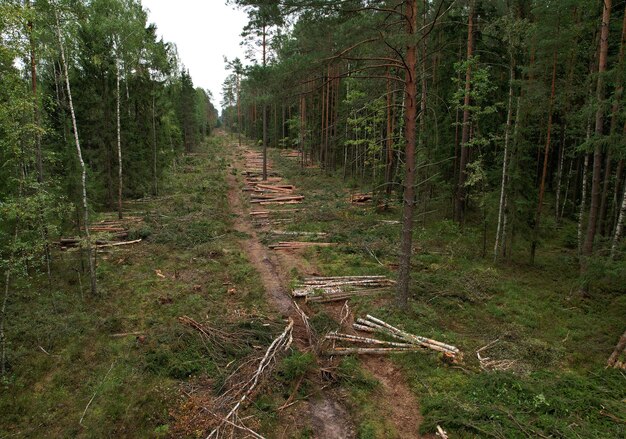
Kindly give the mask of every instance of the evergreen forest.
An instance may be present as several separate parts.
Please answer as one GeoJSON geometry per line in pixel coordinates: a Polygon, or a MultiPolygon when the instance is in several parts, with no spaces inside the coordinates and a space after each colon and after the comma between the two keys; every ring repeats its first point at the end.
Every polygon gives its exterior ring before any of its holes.
{"type": "MultiPolygon", "coordinates": [[[[172,3],[168,8],[245,17],[236,34],[241,53],[227,53],[210,69],[225,72],[219,97],[203,86],[201,72],[186,67],[175,42],[165,40],[142,0],[0,0],[0,437],[290,438],[353,439],[388,438],[626,438],[626,0],[219,0],[172,3]]],[[[206,46],[220,45],[227,32],[177,23],[206,46]]]]}

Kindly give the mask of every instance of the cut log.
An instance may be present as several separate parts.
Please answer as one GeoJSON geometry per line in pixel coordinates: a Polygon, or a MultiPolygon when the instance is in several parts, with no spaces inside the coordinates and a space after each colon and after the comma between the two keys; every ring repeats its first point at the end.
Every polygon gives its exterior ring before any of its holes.
{"type": "Polygon", "coordinates": [[[334,333],[330,333],[325,336],[325,339],[330,340],[337,340],[354,342],[368,344],[386,345],[388,346],[404,348],[414,348],[415,345],[408,343],[404,343],[392,342],[388,341],[356,336],[348,334],[334,333]]]}
{"type": "Polygon", "coordinates": [[[415,347],[407,348],[392,347],[386,348],[356,348],[336,347],[327,351],[326,350],[327,355],[340,355],[363,354],[380,354],[385,355],[390,353],[399,352],[413,352],[422,350],[417,346],[413,346],[415,347]]]}
{"type": "Polygon", "coordinates": [[[460,355],[460,351],[457,347],[434,340],[408,333],[392,326],[381,320],[369,315],[364,319],[359,317],[353,327],[354,329],[367,332],[377,332],[388,335],[403,341],[448,354],[454,357],[460,355]]]}
{"type": "Polygon", "coordinates": [[[317,242],[278,242],[280,243],[270,245],[269,248],[277,250],[282,249],[297,249],[315,246],[324,247],[333,246],[337,243],[317,242]]]}
{"type": "Polygon", "coordinates": [[[304,199],[304,196],[253,196],[251,202],[252,203],[264,203],[268,201],[277,202],[301,201],[304,199]]]}
{"type": "Polygon", "coordinates": [[[290,231],[272,230],[268,233],[275,235],[282,235],[303,236],[314,236],[323,237],[328,235],[328,233],[320,232],[306,232],[290,231]]]}
{"type": "Polygon", "coordinates": [[[614,350],[610,356],[607,362],[607,367],[624,368],[622,362],[618,361],[621,354],[625,352],[626,348],[626,330],[620,338],[614,350]]]}
{"type": "Polygon", "coordinates": [[[97,248],[101,248],[112,247],[127,245],[138,243],[142,241],[142,239],[137,239],[137,240],[108,243],[96,245],[97,248]]]}
{"type": "Polygon", "coordinates": [[[360,194],[356,193],[358,194],[352,194],[350,198],[351,203],[363,203],[371,201],[373,200],[372,194],[360,194]]]}

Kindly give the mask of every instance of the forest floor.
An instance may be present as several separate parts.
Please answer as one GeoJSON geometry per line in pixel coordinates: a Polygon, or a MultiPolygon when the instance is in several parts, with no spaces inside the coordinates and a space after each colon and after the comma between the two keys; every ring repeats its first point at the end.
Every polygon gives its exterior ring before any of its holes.
{"type": "Polygon", "coordinates": [[[0,437],[205,437],[217,421],[211,409],[239,370],[246,373],[291,318],[295,323],[292,349],[279,357],[238,418],[267,438],[391,438],[432,437],[438,424],[452,437],[532,438],[537,437],[598,438],[624,437],[626,430],[626,376],[619,370],[604,370],[604,364],[622,330],[626,312],[625,273],[600,282],[589,297],[578,296],[575,250],[563,250],[563,244],[544,240],[535,266],[528,266],[521,240],[511,262],[495,264],[480,256],[481,226],[462,229],[434,215],[416,228],[411,299],[407,311],[394,308],[392,296],[350,298],[346,319],[344,304],[301,303],[315,340],[368,312],[412,333],[457,345],[465,355],[462,362],[450,365],[434,352],[399,353],[389,356],[328,358],[311,342],[289,294],[295,280],[308,275],[395,275],[399,234],[399,205],[379,213],[373,205],[350,204],[350,191],[362,191],[358,184],[313,168],[301,168],[297,160],[271,150],[272,167],[304,197],[303,203],[272,208],[288,211],[280,228],[288,232],[329,233],[324,239],[337,245],[296,250],[270,250],[268,246],[278,240],[271,230],[278,227],[252,225],[242,175],[248,153],[236,146],[236,138],[221,133],[176,162],[159,197],[126,203],[125,213],[144,218],[130,236],[144,238],[143,242],[101,252],[98,257],[99,296],[91,298],[78,251],[54,252],[52,288],[44,276],[34,275],[16,285],[8,308],[9,374],[0,383],[0,437]],[[475,351],[497,340],[483,355],[510,365],[507,370],[482,370],[475,351]],[[178,319],[186,315],[220,338],[207,338],[178,319]]]}

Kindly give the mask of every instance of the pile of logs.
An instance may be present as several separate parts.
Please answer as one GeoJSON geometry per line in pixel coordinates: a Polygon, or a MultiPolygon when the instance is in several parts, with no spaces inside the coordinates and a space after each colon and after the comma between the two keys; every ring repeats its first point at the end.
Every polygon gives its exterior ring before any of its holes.
{"type": "Polygon", "coordinates": [[[447,357],[454,360],[461,356],[460,350],[454,346],[403,331],[371,315],[368,315],[364,318],[358,318],[352,327],[357,331],[380,334],[397,340],[399,341],[389,341],[347,334],[335,333],[331,333],[326,336],[327,340],[339,341],[352,344],[363,345],[363,347],[356,346],[344,347],[334,346],[326,352],[330,355],[369,354],[386,354],[394,352],[409,352],[426,349],[434,350],[442,353],[447,357]]]}
{"type": "Polygon", "coordinates": [[[300,158],[301,156],[301,152],[297,150],[291,149],[285,149],[280,151],[280,153],[281,157],[292,158],[300,158]]]}
{"type": "Polygon", "coordinates": [[[356,204],[361,204],[369,202],[371,202],[373,198],[372,194],[364,193],[355,193],[357,194],[352,194],[350,198],[350,202],[356,204]]]}
{"type": "Polygon", "coordinates": [[[395,281],[387,278],[386,276],[339,276],[335,277],[312,277],[306,278],[300,283],[296,287],[292,292],[293,297],[305,297],[307,302],[314,302],[323,303],[344,300],[357,296],[377,295],[389,291],[389,287],[395,285],[395,281]]]}
{"type": "Polygon", "coordinates": [[[321,242],[312,242],[290,241],[282,241],[277,243],[269,245],[269,248],[275,250],[294,250],[306,248],[315,246],[322,247],[326,247],[336,245],[335,243],[321,242]]]}
{"type": "MultiPolygon", "coordinates": [[[[129,227],[132,225],[138,225],[144,220],[140,217],[134,216],[128,216],[121,220],[106,219],[93,224],[88,227],[90,234],[95,235],[95,244],[97,248],[108,247],[112,247],[136,243],[141,241],[141,239],[128,241],[124,241],[129,237],[129,227]]],[[[75,237],[68,237],[66,238],[60,238],[58,244],[62,250],[69,248],[79,247],[81,243],[81,238],[75,237]]]]}
{"type": "Polygon", "coordinates": [[[322,232],[312,232],[294,231],[272,230],[267,233],[269,233],[273,235],[286,236],[305,236],[320,237],[324,237],[328,235],[328,233],[322,232]]]}
{"type": "Polygon", "coordinates": [[[252,194],[250,203],[263,205],[272,204],[297,204],[301,203],[304,198],[304,196],[287,195],[277,194],[258,195],[252,194]]]}
{"type": "Polygon", "coordinates": [[[251,182],[243,191],[250,191],[260,193],[274,193],[291,194],[295,188],[293,185],[271,185],[266,182],[265,183],[257,182],[251,182]]]}

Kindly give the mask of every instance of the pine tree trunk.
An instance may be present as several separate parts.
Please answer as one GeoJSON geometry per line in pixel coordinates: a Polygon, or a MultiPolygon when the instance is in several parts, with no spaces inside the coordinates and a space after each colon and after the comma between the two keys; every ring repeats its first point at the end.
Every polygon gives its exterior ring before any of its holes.
{"type": "Polygon", "coordinates": [[[152,165],[153,169],[153,195],[156,196],[158,195],[158,185],[157,162],[157,151],[158,147],[157,142],[156,126],[155,109],[155,97],[153,93],[152,100],[152,131],[153,137],[152,141],[153,145],[152,144],[153,150],[153,161],[152,165]]]}
{"type": "Polygon", "coordinates": [[[385,175],[385,181],[386,185],[385,190],[387,201],[388,203],[392,190],[392,183],[391,179],[392,175],[393,152],[392,114],[392,102],[390,73],[388,67],[386,74],[386,100],[387,104],[386,139],[386,152],[385,175]]]}
{"type": "Polygon", "coordinates": [[[555,220],[558,226],[560,219],[559,213],[562,182],[564,165],[565,161],[565,136],[566,126],[563,126],[563,135],[560,144],[559,155],[558,159],[557,180],[556,194],[555,207],[555,220]]]}
{"type": "MultiPolygon", "coordinates": [[[[614,94],[611,112],[610,138],[613,139],[618,126],[619,116],[624,88],[623,82],[624,78],[623,71],[624,53],[626,42],[626,6],[623,17],[622,30],[617,68],[616,88],[614,94]]],[[[605,175],[601,203],[599,220],[600,224],[600,234],[610,233],[613,222],[607,223],[606,216],[608,209],[607,201],[610,176],[611,158],[611,151],[608,150],[605,168],[605,175]]],[[[613,199],[613,206],[615,206],[615,211],[618,211],[616,204],[618,197],[615,195],[618,191],[623,165],[623,158],[618,163],[618,167],[616,171],[615,187],[613,199]]]]}
{"type": "Polygon", "coordinates": [[[4,376],[7,372],[6,367],[6,357],[7,353],[5,329],[6,311],[9,296],[10,278],[10,271],[11,270],[7,269],[5,275],[5,285],[3,298],[2,305],[0,308],[0,347],[1,351],[0,360],[0,376],[4,376]]]}
{"type": "Polygon", "coordinates": [[[543,205],[543,201],[545,190],[545,183],[547,174],[549,154],[551,143],[551,136],[553,116],[553,108],[555,96],[556,81],[557,51],[555,50],[553,54],[553,63],[551,89],[548,112],[548,118],[546,140],[543,165],[540,183],[539,196],[535,218],[531,248],[530,263],[534,264],[536,249],[538,242],[538,238],[540,227],[541,216],[543,205]]]}
{"type": "MultiPolygon", "coordinates": [[[[262,180],[265,181],[267,180],[267,107],[265,102],[263,98],[262,103],[263,108],[262,109],[262,139],[263,159],[262,180]]],[[[263,25],[262,32],[262,59],[263,67],[265,70],[266,64],[266,27],[267,26],[263,25]]]]}
{"type": "MultiPolygon", "coordinates": [[[[597,102],[598,108],[596,112],[595,129],[595,133],[597,138],[601,137],[603,133],[605,92],[604,75],[607,64],[609,25],[612,0],[604,0],[603,12],[600,37],[600,46],[598,70],[597,93],[597,102]]],[[[591,198],[588,223],[585,240],[582,251],[583,256],[588,257],[592,255],[598,219],[601,190],[602,154],[600,142],[596,142],[594,150],[593,172],[592,181],[591,198]]],[[[586,260],[581,265],[581,272],[584,273],[587,267],[586,260]]]]}
{"type": "Polygon", "coordinates": [[[405,151],[405,166],[406,172],[404,185],[401,244],[397,289],[397,305],[403,308],[407,306],[409,291],[412,248],[413,223],[415,204],[415,172],[416,121],[417,111],[416,80],[416,45],[413,41],[417,26],[417,7],[416,0],[405,0],[405,13],[407,21],[407,32],[409,40],[406,50],[405,87],[406,100],[405,107],[405,138],[406,142],[405,151]]]}
{"type": "Polygon", "coordinates": [[[121,137],[120,108],[120,78],[119,59],[116,62],[116,116],[117,138],[118,174],[118,219],[122,219],[123,216],[122,209],[123,175],[122,160],[121,137]]]}
{"type": "MultiPolygon", "coordinates": [[[[468,143],[470,139],[470,117],[469,106],[471,102],[471,80],[472,72],[470,63],[468,63],[466,72],[465,85],[465,91],[461,143],[461,147],[458,184],[457,189],[457,195],[455,207],[455,221],[462,224],[464,221],[466,202],[466,189],[465,185],[467,177],[467,165],[469,158],[469,148],[468,143]]],[[[467,61],[471,60],[473,56],[474,44],[474,37],[473,39],[474,26],[475,1],[471,1],[468,22],[467,51],[467,61]]]]}
{"type": "Polygon", "coordinates": [[[238,142],[240,148],[242,144],[242,120],[240,100],[240,79],[239,74],[238,72],[236,76],[237,96],[237,108],[238,138],[238,142]]]}
{"type": "Polygon", "coordinates": [[[92,248],[89,227],[89,214],[87,198],[86,183],[86,167],[82,157],[82,152],[80,144],[75,114],[72,97],[67,64],[65,54],[61,33],[58,11],[55,9],[56,22],[58,42],[60,47],[61,61],[64,73],[73,130],[77,156],[81,169],[82,201],[84,228],[84,232],[86,240],[87,254],[89,264],[91,294],[97,295],[97,286],[96,279],[95,262],[92,256],[92,248]]]}

